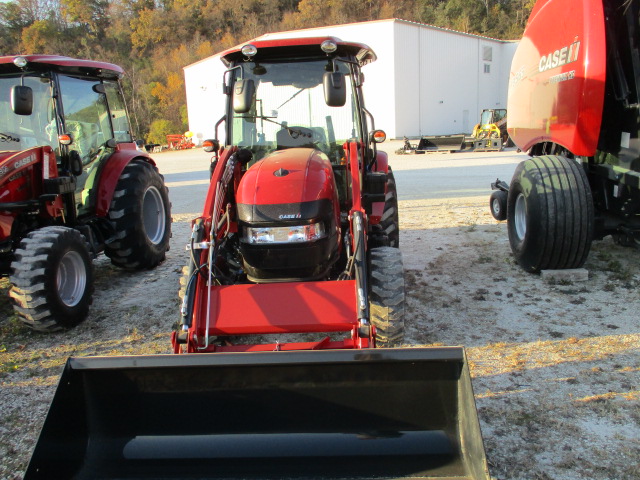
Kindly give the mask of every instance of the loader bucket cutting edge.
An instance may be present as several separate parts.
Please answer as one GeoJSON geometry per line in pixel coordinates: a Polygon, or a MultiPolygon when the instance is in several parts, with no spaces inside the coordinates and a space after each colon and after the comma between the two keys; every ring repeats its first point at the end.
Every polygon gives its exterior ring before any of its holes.
{"type": "Polygon", "coordinates": [[[47,478],[101,479],[250,478],[377,478],[490,479],[464,349],[459,347],[352,350],[72,358],[68,359],[24,479],[47,478]]]}

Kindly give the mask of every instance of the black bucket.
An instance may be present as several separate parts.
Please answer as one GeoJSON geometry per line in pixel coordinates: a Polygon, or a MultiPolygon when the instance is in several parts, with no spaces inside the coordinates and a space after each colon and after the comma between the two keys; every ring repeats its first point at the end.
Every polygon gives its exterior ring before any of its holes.
{"type": "Polygon", "coordinates": [[[484,451],[466,359],[462,347],[351,350],[72,358],[68,360],[24,479],[204,479],[215,478],[258,479],[376,478],[489,479],[484,451]]]}

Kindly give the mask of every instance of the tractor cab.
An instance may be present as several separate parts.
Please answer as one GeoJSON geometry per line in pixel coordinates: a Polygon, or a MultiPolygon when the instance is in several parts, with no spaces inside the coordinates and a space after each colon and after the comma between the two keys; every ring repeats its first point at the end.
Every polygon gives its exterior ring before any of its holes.
{"type": "MultiPolygon", "coordinates": [[[[344,163],[345,155],[343,145],[350,140],[364,145],[369,144],[368,132],[373,130],[373,118],[361,107],[363,103],[361,88],[364,78],[359,68],[376,59],[375,54],[364,45],[343,42],[331,37],[321,38],[296,39],[293,46],[290,40],[276,40],[258,41],[224,52],[222,58],[228,68],[224,78],[225,92],[231,93],[226,121],[226,143],[251,151],[253,163],[276,151],[292,148],[312,148],[324,153],[333,165],[344,163]]],[[[368,164],[373,159],[368,151],[368,164]]]]}
{"type": "Polygon", "coordinates": [[[482,126],[489,126],[492,124],[500,124],[505,118],[507,113],[507,109],[484,109],[481,114],[481,118],[480,122],[482,126]]]}
{"type": "Polygon", "coordinates": [[[89,193],[81,194],[90,178],[95,178],[97,167],[114,152],[117,144],[133,142],[123,96],[118,81],[123,72],[121,68],[112,64],[45,55],[30,55],[13,57],[0,57],[0,159],[10,154],[35,147],[49,146],[55,153],[61,171],[76,176],[76,201],[80,215],[94,210],[89,193]]]}

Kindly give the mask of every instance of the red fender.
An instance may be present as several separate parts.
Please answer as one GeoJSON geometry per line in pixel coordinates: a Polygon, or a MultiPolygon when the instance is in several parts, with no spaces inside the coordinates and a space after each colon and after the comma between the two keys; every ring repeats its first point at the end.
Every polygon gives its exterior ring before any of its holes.
{"type": "Polygon", "coordinates": [[[376,161],[373,166],[373,171],[377,172],[381,172],[388,173],[388,155],[386,152],[378,150],[376,154],[376,161]]]}
{"type": "Polygon", "coordinates": [[[119,144],[116,148],[116,152],[108,159],[100,176],[96,205],[96,215],[99,217],[106,217],[108,213],[118,181],[125,167],[134,160],[140,159],[154,166],[157,165],[147,153],[140,152],[139,150],[131,148],[130,144],[119,144]]]}

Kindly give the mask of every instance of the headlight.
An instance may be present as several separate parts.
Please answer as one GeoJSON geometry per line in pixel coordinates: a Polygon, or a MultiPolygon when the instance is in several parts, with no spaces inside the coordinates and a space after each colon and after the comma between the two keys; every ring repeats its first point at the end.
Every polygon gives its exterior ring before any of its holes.
{"type": "Polygon", "coordinates": [[[314,224],[289,226],[283,227],[244,227],[244,241],[251,244],[268,243],[294,243],[309,242],[317,240],[325,236],[325,229],[323,223],[312,223],[314,224]]]}

